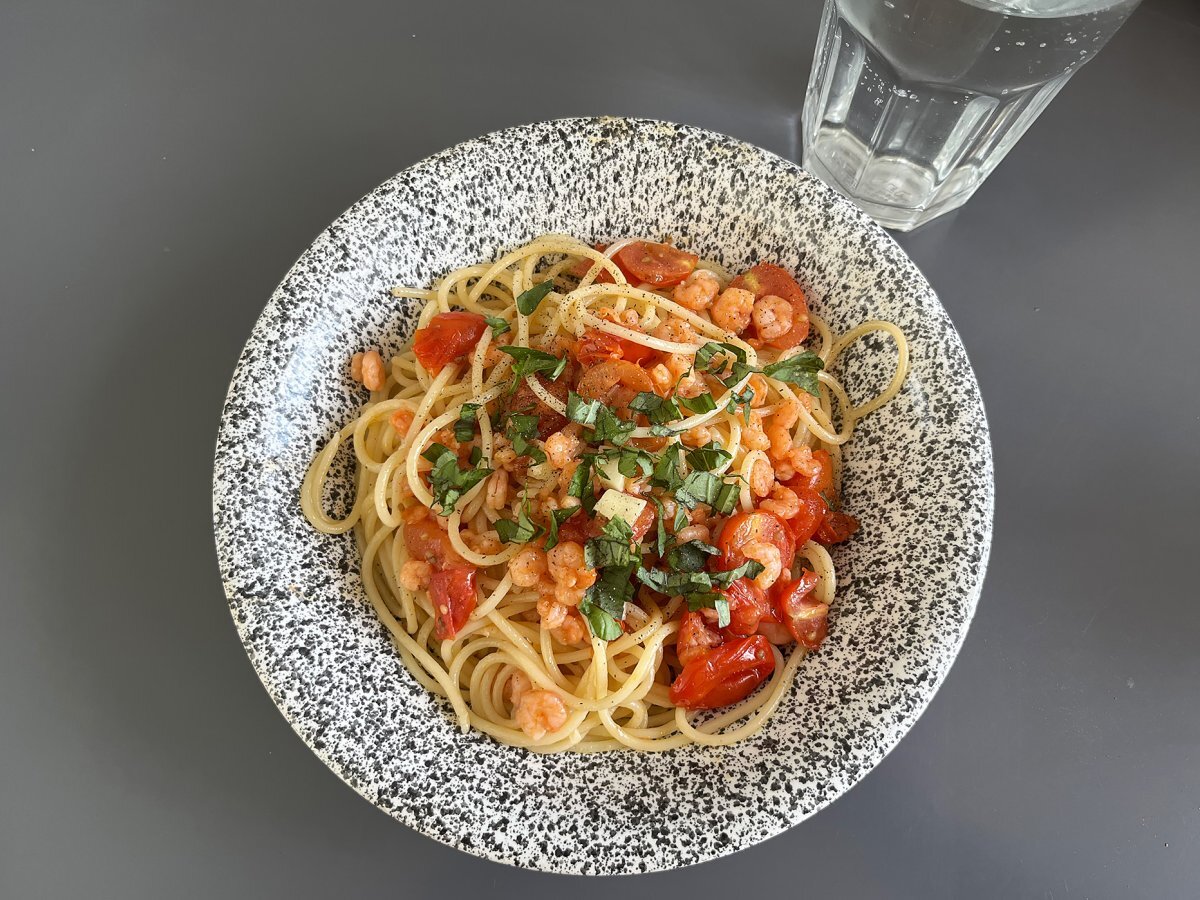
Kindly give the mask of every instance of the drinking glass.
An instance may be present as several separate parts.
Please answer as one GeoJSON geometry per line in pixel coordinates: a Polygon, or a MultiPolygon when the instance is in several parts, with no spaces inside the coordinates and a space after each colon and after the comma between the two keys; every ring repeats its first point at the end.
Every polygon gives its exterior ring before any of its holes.
{"type": "Polygon", "coordinates": [[[1131,13],[1140,0],[826,0],[804,110],[803,162],[806,169],[848,197],[886,227],[907,231],[964,204],[1073,74],[1099,51],[1131,13]]]}

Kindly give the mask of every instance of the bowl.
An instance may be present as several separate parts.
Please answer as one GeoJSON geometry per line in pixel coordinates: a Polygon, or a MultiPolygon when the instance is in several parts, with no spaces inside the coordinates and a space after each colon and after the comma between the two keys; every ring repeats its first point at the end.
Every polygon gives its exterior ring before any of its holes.
{"type": "MultiPolygon", "coordinates": [[[[508,128],[453,147],[403,170],[351,207],[306,249],[265,306],[237,364],[224,407],[215,456],[213,510],[218,558],[234,623],[263,685],[301,738],[344,782],[400,822],[436,840],[503,863],[556,872],[611,874],[662,870],[712,859],[769,838],[812,815],[852,787],[896,745],[930,701],[960,648],[978,599],[990,544],[994,482],[986,420],[975,378],[959,338],[928,282],[888,235],[850,204],[789,161],[735,139],[692,127],[645,120],[588,117],[508,128]],[[872,317],[891,320],[905,329],[911,345],[911,371],[898,398],[860,423],[845,453],[844,501],[863,523],[855,539],[834,549],[839,582],[827,643],[804,661],[789,694],[759,735],[731,747],[692,746],[664,753],[536,754],[457,729],[445,705],[410,677],[363,593],[354,538],[317,534],[301,514],[298,491],[311,456],[363,403],[345,365],[351,349],[373,344],[394,352],[411,336],[419,304],[389,295],[395,284],[423,286],[454,268],[494,258],[544,232],[563,232],[594,242],[630,235],[665,236],[736,271],[766,259],[796,272],[815,309],[839,332],[872,317]]],[[[861,340],[838,366],[852,396],[864,397],[884,386],[894,367],[894,347],[879,335],[861,340]]]]}

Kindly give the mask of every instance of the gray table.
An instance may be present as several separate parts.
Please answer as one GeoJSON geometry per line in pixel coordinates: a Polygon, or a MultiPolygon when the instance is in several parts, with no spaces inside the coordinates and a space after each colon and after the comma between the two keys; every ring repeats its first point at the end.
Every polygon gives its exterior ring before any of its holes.
{"type": "Polygon", "coordinates": [[[307,750],[271,705],[245,658],[225,609],[208,520],[211,452],[227,378],[260,307],[297,254],[347,205],[398,169],[457,141],[513,123],[575,114],[632,114],[702,124],[796,158],[798,117],[818,18],[818,3],[589,4],[573,11],[559,3],[415,3],[7,2],[0,6],[0,256],[4,490],[0,513],[0,898],[426,896],[466,885],[503,897],[711,896],[800,895],[863,898],[1190,898],[1200,893],[1200,610],[1197,584],[1200,435],[1196,213],[1200,206],[1200,10],[1191,0],[1150,0],[1065,91],[965,210],[901,240],[939,291],[971,353],[988,407],[996,451],[997,517],[991,569],[977,617],[955,668],[922,720],[883,764],[828,810],[768,844],[694,869],[605,884],[512,870],[442,847],[398,825],[352,793],[307,750]],[[618,37],[602,51],[589,49],[604,26],[618,37]],[[671,40],[635,40],[634,27],[671,35],[671,40]]]}

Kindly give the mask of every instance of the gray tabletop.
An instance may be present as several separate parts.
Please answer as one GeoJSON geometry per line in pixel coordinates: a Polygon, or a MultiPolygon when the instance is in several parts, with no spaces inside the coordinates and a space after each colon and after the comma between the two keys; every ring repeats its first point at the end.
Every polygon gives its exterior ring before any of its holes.
{"type": "Polygon", "coordinates": [[[346,206],[397,170],[452,143],[510,124],[569,115],[628,114],[701,124],[797,158],[799,112],[819,15],[817,0],[800,3],[443,3],[7,2],[0,5],[0,243],[3,497],[0,522],[0,896],[88,898],[414,896],[473,888],[508,897],[719,896],[730,889],[855,898],[1194,897],[1200,889],[1200,599],[1197,583],[1200,435],[1196,210],[1200,210],[1200,9],[1190,0],[1148,0],[1100,56],[1079,74],[964,210],[900,240],[939,291],[971,354],[989,411],[996,459],[997,515],[989,578],[970,635],[945,685],[915,729],[873,773],[829,809],[767,844],[696,868],[609,883],[512,870],[438,845],[395,823],[346,788],[294,735],[256,680],[228,617],[214,558],[210,520],[210,459],[227,378],[260,307],[300,250],[346,206]]]}

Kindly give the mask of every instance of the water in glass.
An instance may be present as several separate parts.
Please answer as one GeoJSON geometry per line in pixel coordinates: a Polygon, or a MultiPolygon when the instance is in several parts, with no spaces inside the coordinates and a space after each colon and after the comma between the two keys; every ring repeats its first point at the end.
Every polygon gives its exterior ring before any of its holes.
{"type": "Polygon", "coordinates": [[[846,195],[885,226],[906,231],[964,203],[1071,76],[1098,51],[1130,14],[1140,0],[827,0],[804,109],[804,166],[846,195]]]}

